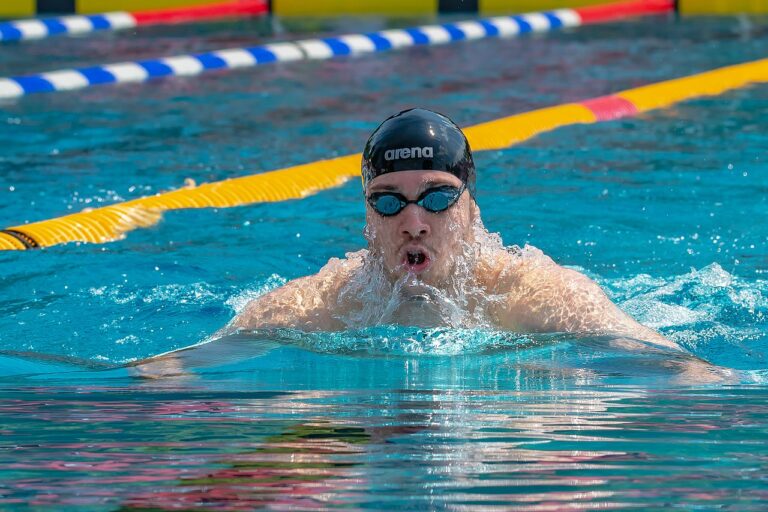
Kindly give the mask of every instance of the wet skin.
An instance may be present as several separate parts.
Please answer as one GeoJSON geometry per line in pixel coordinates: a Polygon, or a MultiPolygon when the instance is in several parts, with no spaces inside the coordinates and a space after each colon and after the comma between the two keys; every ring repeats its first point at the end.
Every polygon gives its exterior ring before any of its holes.
{"type": "MultiPolygon", "coordinates": [[[[366,280],[372,270],[391,283],[414,280],[448,295],[455,291],[456,275],[461,275],[465,285],[461,290],[470,296],[465,305],[482,309],[484,322],[475,326],[519,332],[561,332],[615,336],[612,345],[631,350],[649,350],[649,344],[665,350],[682,351],[677,344],[637,322],[613,304],[596,283],[578,272],[559,266],[537,249],[509,250],[482,227],[479,208],[466,190],[456,203],[444,212],[431,213],[412,203],[397,215],[384,218],[366,205],[368,249],[348,254],[342,259],[333,258],[316,274],[296,279],[250,302],[230,324],[214,335],[212,339],[234,332],[253,329],[292,328],[308,331],[334,331],[371,326],[349,324],[349,313],[386,302],[388,297],[362,297],[350,292],[349,283],[366,280]],[[420,251],[426,255],[425,260],[408,255],[420,251]]],[[[428,187],[461,184],[452,174],[436,171],[407,171],[379,176],[370,182],[366,194],[387,189],[414,200],[428,187]]],[[[667,364],[678,371],[680,383],[721,383],[733,380],[733,373],[687,354],[682,360],[671,356],[667,364]]],[[[183,361],[170,354],[159,359],[159,369],[155,371],[155,358],[147,361],[134,373],[146,377],[166,376],[170,361],[172,374],[185,374],[183,361]]],[[[418,313],[421,305],[416,303],[413,310],[418,313]]]]}
{"type": "MultiPolygon", "coordinates": [[[[409,204],[399,213],[393,216],[382,216],[367,204],[366,213],[366,236],[371,254],[382,260],[385,271],[393,281],[407,273],[415,274],[424,283],[438,287],[445,284],[455,269],[462,244],[474,242],[472,226],[478,212],[468,191],[464,191],[457,202],[446,210],[438,213],[430,212],[415,204],[409,204]]],[[[371,181],[366,191],[367,195],[379,192],[393,192],[401,194],[410,200],[415,200],[427,189],[443,186],[462,187],[462,181],[450,173],[438,171],[409,171],[381,175],[371,181]]]]}
{"type": "MultiPolygon", "coordinates": [[[[436,288],[447,287],[460,264],[469,271],[472,288],[477,295],[469,304],[477,303],[485,297],[494,297],[494,301],[486,301],[487,326],[518,332],[560,332],[614,334],[623,339],[622,343],[629,347],[637,340],[679,350],[676,344],[637,322],[614,305],[596,283],[578,272],[561,267],[538,251],[527,257],[501,247],[485,250],[484,240],[476,240],[476,234],[486,233],[480,221],[480,210],[466,190],[454,205],[444,212],[432,213],[412,203],[395,216],[383,217],[366,204],[368,250],[351,253],[344,259],[333,259],[315,275],[299,278],[249,303],[230,325],[228,329],[246,329],[290,327],[306,330],[342,330],[352,327],[341,320],[346,312],[361,307],[360,302],[341,295],[342,287],[365,271],[366,258],[378,260],[387,279],[393,282],[407,274],[415,276],[420,282],[436,288]],[[467,253],[467,246],[478,249],[467,253]]],[[[413,201],[426,189],[442,185],[461,186],[460,180],[451,174],[439,171],[414,170],[381,175],[368,184],[366,195],[376,192],[394,191],[413,201]]]]}
{"type": "MultiPolygon", "coordinates": [[[[442,213],[430,213],[411,203],[396,216],[382,217],[366,206],[368,249],[349,254],[343,259],[333,258],[316,274],[296,279],[250,302],[230,324],[212,336],[212,341],[256,329],[291,328],[308,331],[334,331],[366,327],[371,325],[351,325],[346,314],[364,307],[378,307],[387,297],[367,297],[368,304],[347,285],[356,281],[365,283],[372,271],[386,281],[402,283],[413,279],[447,295],[455,291],[456,275],[460,275],[466,286],[459,291],[475,296],[463,302],[469,309],[483,303],[484,322],[467,325],[518,332],[561,332],[612,337],[611,345],[630,350],[672,350],[676,352],[661,364],[677,371],[676,381],[682,384],[725,383],[737,381],[733,371],[715,366],[683,351],[678,345],[637,322],[614,305],[597,284],[578,272],[561,267],[536,249],[510,250],[486,231],[480,219],[480,211],[466,190],[452,207],[442,213]],[[428,259],[409,257],[408,253],[423,251],[428,259]]],[[[406,171],[380,176],[370,182],[366,194],[389,188],[412,201],[431,186],[460,184],[453,175],[432,171],[406,171]]],[[[192,378],[195,360],[177,352],[142,361],[129,368],[132,374],[144,378],[192,378]]],[[[418,312],[421,305],[416,303],[413,310],[418,312]]]]}

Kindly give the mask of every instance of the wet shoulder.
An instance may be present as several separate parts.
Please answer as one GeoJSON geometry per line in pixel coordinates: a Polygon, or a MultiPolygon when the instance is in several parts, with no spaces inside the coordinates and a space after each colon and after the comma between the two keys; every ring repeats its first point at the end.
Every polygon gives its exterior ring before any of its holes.
{"type": "Polygon", "coordinates": [[[346,253],[344,258],[330,258],[328,262],[318,271],[317,275],[327,277],[348,277],[360,269],[363,265],[368,252],[365,248],[359,251],[346,253]]]}
{"type": "Polygon", "coordinates": [[[332,293],[337,291],[341,285],[348,281],[353,276],[362,268],[368,251],[364,249],[359,251],[346,253],[344,258],[332,258],[314,275],[308,276],[307,280],[312,287],[319,291],[332,293]]]}
{"type": "Polygon", "coordinates": [[[521,248],[517,246],[508,247],[506,251],[497,258],[495,272],[496,276],[494,286],[496,293],[501,294],[507,293],[527,284],[533,279],[538,280],[560,267],[548,256],[534,246],[526,245],[521,248]]]}

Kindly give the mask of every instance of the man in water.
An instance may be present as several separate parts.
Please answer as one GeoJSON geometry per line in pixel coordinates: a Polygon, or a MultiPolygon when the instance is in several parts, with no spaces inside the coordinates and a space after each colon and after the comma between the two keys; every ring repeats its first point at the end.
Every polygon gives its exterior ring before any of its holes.
{"type": "Polygon", "coordinates": [[[345,259],[333,259],[316,274],[296,279],[250,302],[230,325],[238,329],[288,327],[316,331],[333,331],[391,323],[410,325],[493,328],[518,332],[561,332],[612,335],[627,341],[638,340],[678,350],[677,344],[635,321],[611,302],[597,284],[579,272],[559,266],[535,248],[504,247],[498,237],[485,230],[475,198],[476,171],[468,141],[458,126],[445,116],[425,109],[410,109],[388,118],[371,135],[363,152],[362,172],[366,209],[366,237],[369,249],[347,254],[345,259]]]}

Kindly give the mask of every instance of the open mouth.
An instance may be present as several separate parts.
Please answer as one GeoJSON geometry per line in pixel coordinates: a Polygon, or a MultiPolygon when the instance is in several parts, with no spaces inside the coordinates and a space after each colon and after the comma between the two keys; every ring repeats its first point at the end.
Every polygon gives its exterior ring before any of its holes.
{"type": "Polygon", "coordinates": [[[410,272],[420,272],[424,270],[429,266],[430,262],[429,256],[424,251],[418,250],[410,250],[406,252],[403,263],[406,269],[410,272]]]}

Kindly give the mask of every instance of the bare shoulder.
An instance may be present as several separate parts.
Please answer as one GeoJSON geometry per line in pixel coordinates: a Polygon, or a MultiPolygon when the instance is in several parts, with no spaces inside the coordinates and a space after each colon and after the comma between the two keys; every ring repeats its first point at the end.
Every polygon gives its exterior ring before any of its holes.
{"type": "Polygon", "coordinates": [[[497,294],[505,296],[502,322],[508,326],[535,332],[562,332],[612,334],[625,336],[673,348],[679,348],[676,344],[651,329],[640,324],[616,306],[598,284],[581,272],[563,267],[537,249],[526,247],[499,273],[497,294]]]}
{"type": "Polygon", "coordinates": [[[316,274],[300,278],[305,280],[309,283],[320,286],[323,290],[337,289],[343,284],[342,280],[349,277],[362,267],[368,250],[361,250],[359,251],[347,253],[344,258],[331,258],[316,274]]]}
{"type": "Polygon", "coordinates": [[[232,326],[236,328],[254,329],[258,328],[291,327],[308,330],[333,330],[340,327],[334,315],[340,287],[362,266],[366,251],[359,251],[355,253],[348,253],[345,258],[332,258],[315,274],[295,279],[249,302],[240,314],[234,319],[232,326]]]}
{"type": "Polygon", "coordinates": [[[579,281],[581,274],[570,272],[560,266],[538,249],[527,246],[514,254],[510,254],[497,262],[496,278],[493,284],[493,294],[504,299],[499,303],[502,307],[500,320],[505,326],[527,331],[540,332],[550,332],[569,329],[563,329],[565,294],[576,285],[570,281],[579,281]]]}
{"type": "Polygon", "coordinates": [[[526,246],[522,249],[515,247],[494,257],[492,269],[487,274],[493,277],[491,288],[494,293],[499,295],[517,293],[524,289],[530,292],[544,293],[550,288],[554,279],[565,277],[561,272],[568,270],[558,265],[541,251],[531,246],[526,246]]]}

